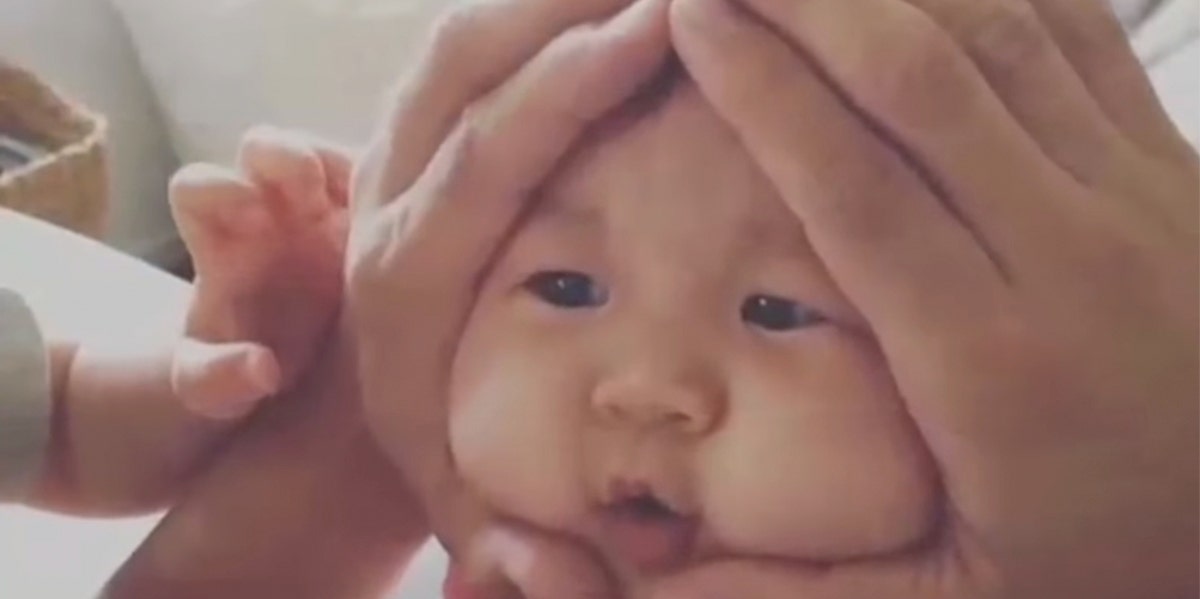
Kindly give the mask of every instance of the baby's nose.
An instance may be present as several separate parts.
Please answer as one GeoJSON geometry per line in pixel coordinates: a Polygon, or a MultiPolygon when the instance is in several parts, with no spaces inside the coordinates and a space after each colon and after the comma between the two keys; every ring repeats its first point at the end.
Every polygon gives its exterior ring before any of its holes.
{"type": "Polygon", "coordinates": [[[645,429],[669,428],[692,436],[703,436],[713,432],[724,414],[724,394],[713,381],[705,381],[704,377],[660,374],[632,374],[603,381],[594,389],[593,406],[601,421],[609,426],[645,429]]]}

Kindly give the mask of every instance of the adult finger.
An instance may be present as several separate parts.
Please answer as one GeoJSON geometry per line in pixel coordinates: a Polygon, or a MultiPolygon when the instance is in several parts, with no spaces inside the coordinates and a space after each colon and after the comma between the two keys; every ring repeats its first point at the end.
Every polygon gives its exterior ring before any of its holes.
{"type": "Polygon", "coordinates": [[[676,0],[672,17],[673,37],[680,56],[706,97],[733,127],[789,205],[806,225],[808,236],[837,281],[861,309],[885,345],[892,339],[927,338],[930,331],[967,330],[983,318],[1004,282],[982,245],[938,200],[911,169],[839,100],[802,57],[759,20],[727,0],[676,0]]]}
{"type": "Polygon", "coordinates": [[[1132,147],[1110,120],[1062,52],[1032,6],[1026,2],[1007,0],[905,0],[927,13],[953,37],[972,59],[991,86],[1013,115],[1054,161],[1086,184],[1101,183],[1128,161],[1132,147]]]}
{"type": "Polygon", "coordinates": [[[370,190],[368,194],[356,193],[354,198],[367,209],[393,201],[423,170],[467,106],[506,79],[560,33],[573,26],[605,17],[630,4],[630,0],[477,0],[461,3],[450,10],[434,29],[433,40],[413,73],[405,79],[387,124],[379,130],[382,138],[375,140],[356,176],[355,191],[370,190]]]}
{"type": "Polygon", "coordinates": [[[352,265],[353,304],[361,328],[386,323],[387,331],[376,328],[359,343],[365,397],[388,398],[399,388],[428,395],[371,402],[372,424],[383,437],[404,439],[407,447],[423,446],[427,451],[400,450],[392,456],[421,489],[444,489],[453,470],[448,461],[446,409],[440,402],[460,328],[473,302],[475,285],[501,241],[533,196],[532,192],[588,125],[630,96],[662,67],[669,52],[665,0],[642,0],[608,22],[595,28],[576,29],[556,39],[499,89],[469,110],[416,184],[405,193],[404,201],[389,205],[371,223],[374,239],[352,265]],[[372,314],[380,317],[368,325],[364,317],[372,314]]]}
{"type": "Polygon", "coordinates": [[[1016,265],[1037,264],[1053,249],[1054,236],[1046,233],[1064,225],[1063,212],[1077,208],[1078,186],[1064,170],[1048,160],[1031,136],[1019,125],[957,43],[921,11],[907,3],[890,0],[810,0],[802,3],[783,0],[740,0],[804,51],[846,96],[910,155],[939,187],[945,197],[976,232],[982,235],[1013,272],[1016,265]]]}
{"type": "Polygon", "coordinates": [[[975,584],[967,584],[966,565],[941,557],[913,557],[905,556],[850,564],[837,564],[823,567],[799,565],[778,561],[739,560],[715,562],[664,580],[658,584],[650,594],[650,599],[739,599],[745,597],[760,599],[959,599],[994,596],[981,587],[968,592],[975,584]]]}
{"type": "Polygon", "coordinates": [[[1126,136],[1147,151],[1172,157],[1190,156],[1189,146],[1172,123],[1151,85],[1148,75],[1132,49],[1129,39],[1106,1],[1098,0],[1025,0],[1034,7],[1093,96],[1108,116],[1126,136]]]}

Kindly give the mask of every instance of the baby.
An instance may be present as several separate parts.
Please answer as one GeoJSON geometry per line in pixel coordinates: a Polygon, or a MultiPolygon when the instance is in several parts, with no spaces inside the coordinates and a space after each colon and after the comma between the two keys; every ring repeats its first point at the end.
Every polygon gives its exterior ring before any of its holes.
{"type": "Polygon", "coordinates": [[[451,447],[464,480],[499,513],[583,540],[602,556],[631,595],[657,576],[709,558],[745,556],[797,559],[817,564],[896,551],[925,540],[936,524],[938,480],[864,322],[838,290],[805,238],[804,225],[790,212],[734,134],[686,78],[673,74],[599,125],[544,187],[537,205],[499,256],[485,283],[460,344],[451,381],[451,447]]]}

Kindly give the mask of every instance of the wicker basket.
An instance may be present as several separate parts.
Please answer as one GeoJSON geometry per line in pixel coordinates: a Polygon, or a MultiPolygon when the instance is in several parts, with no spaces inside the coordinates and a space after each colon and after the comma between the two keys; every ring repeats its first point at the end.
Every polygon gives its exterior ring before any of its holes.
{"type": "Polygon", "coordinates": [[[89,236],[99,238],[104,234],[108,200],[108,185],[104,144],[106,125],[103,118],[67,100],[33,74],[0,59],[0,133],[46,150],[45,156],[0,174],[0,206],[22,212],[89,236]]]}

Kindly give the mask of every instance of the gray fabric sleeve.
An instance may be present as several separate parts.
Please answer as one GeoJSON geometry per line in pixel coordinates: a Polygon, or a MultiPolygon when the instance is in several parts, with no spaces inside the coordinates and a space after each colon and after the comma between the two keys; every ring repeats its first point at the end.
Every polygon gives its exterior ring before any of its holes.
{"type": "Polygon", "coordinates": [[[20,296],[11,291],[0,288],[0,503],[19,501],[25,496],[41,464],[49,436],[52,401],[46,348],[33,314],[20,296]]]}

